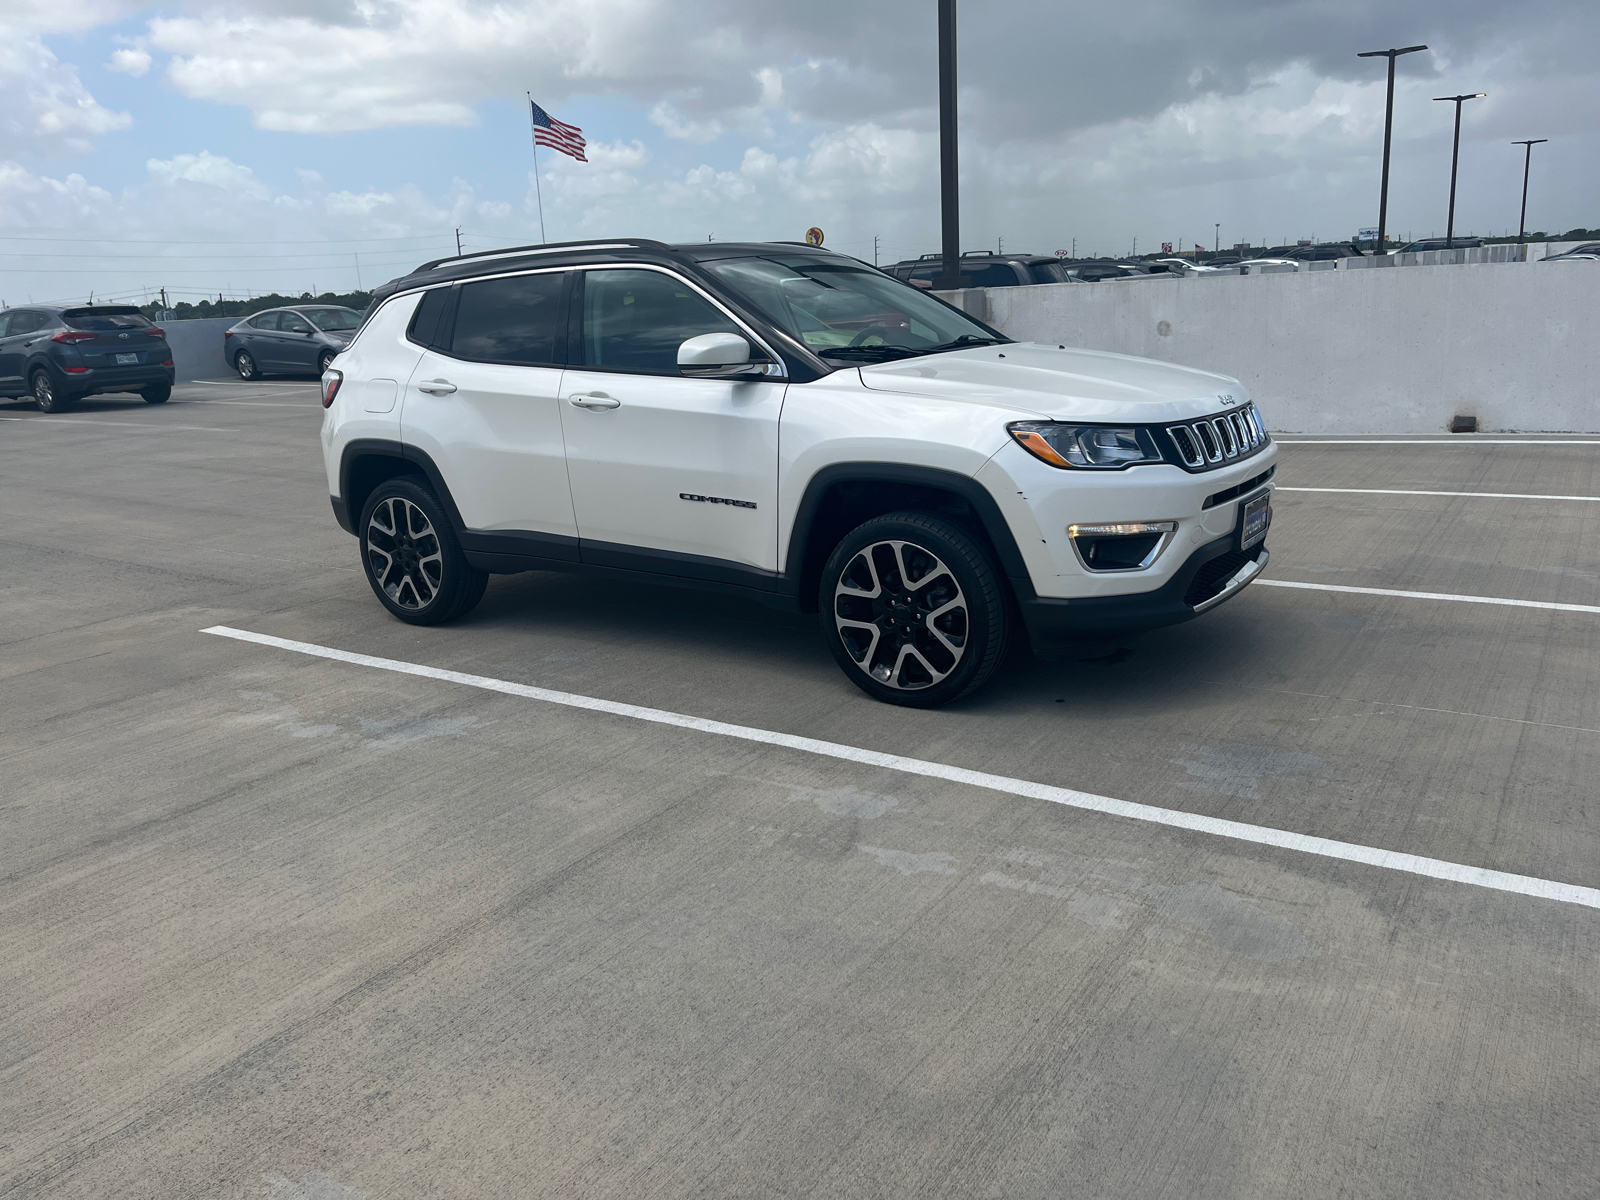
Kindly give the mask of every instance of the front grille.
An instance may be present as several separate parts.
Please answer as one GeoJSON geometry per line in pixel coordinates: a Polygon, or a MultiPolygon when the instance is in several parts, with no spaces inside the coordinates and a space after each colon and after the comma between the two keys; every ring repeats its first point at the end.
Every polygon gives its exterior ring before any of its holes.
{"type": "Polygon", "coordinates": [[[1210,470],[1251,456],[1263,449],[1270,441],[1255,405],[1247,403],[1242,409],[1223,413],[1168,427],[1166,431],[1181,463],[1186,469],[1195,472],[1210,470]]]}
{"type": "Polygon", "coordinates": [[[1262,547],[1258,544],[1245,551],[1233,551],[1210,560],[1201,566],[1191,581],[1183,599],[1185,604],[1195,608],[1220,594],[1229,579],[1248,563],[1257,560],[1262,547]]]}

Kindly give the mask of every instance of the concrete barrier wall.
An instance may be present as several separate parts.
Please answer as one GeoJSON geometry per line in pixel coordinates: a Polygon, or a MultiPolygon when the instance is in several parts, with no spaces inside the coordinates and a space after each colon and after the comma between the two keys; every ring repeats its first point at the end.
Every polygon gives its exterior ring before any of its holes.
{"type": "Polygon", "coordinates": [[[201,379],[228,378],[233,372],[223,353],[224,332],[238,322],[239,318],[213,318],[162,322],[172,351],[176,378],[180,382],[201,379]]]}
{"type": "Polygon", "coordinates": [[[1473,415],[1485,431],[1600,432],[1600,366],[1594,350],[1600,313],[1600,263],[1569,262],[1539,266],[1519,263],[1154,279],[975,290],[942,295],[1018,340],[1062,343],[1164,360],[1232,375],[1247,384],[1272,430],[1301,433],[1441,433],[1456,414],[1473,415]]]}

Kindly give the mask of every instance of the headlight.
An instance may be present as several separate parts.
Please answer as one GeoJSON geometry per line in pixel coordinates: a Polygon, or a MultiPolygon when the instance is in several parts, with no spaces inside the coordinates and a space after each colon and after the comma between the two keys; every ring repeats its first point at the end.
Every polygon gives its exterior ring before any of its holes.
{"type": "Polygon", "coordinates": [[[1070,424],[1053,422],[1021,422],[1007,426],[1014,439],[1037,458],[1053,466],[1067,468],[1117,469],[1131,465],[1164,461],[1150,434],[1144,428],[1070,424]]]}

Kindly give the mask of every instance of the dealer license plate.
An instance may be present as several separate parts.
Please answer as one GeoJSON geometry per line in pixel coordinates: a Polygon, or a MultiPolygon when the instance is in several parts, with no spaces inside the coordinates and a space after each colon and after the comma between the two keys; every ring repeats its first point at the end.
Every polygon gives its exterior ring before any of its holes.
{"type": "Polygon", "coordinates": [[[1265,537],[1270,525],[1272,512],[1270,505],[1271,492],[1268,492],[1246,502],[1242,507],[1240,530],[1240,550],[1248,549],[1259,542],[1265,537]]]}
{"type": "Polygon", "coordinates": [[[139,353],[118,353],[114,355],[116,365],[138,365],[140,360],[139,353]]]}

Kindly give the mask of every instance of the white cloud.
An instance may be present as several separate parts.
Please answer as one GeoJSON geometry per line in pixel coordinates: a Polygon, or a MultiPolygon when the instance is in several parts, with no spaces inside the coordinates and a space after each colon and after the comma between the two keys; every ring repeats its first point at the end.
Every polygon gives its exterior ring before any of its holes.
{"type": "Polygon", "coordinates": [[[113,71],[139,77],[147,73],[152,63],[152,57],[147,50],[136,48],[119,48],[113,52],[107,68],[113,71]]]}
{"type": "Polygon", "coordinates": [[[0,159],[24,155],[46,157],[79,154],[90,149],[93,137],[128,127],[133,122],[129,114],[110,111],[99,104],[80,81],[76,67],[61,63],[37,34],[13,32],[0,41],[0,159]]]}

